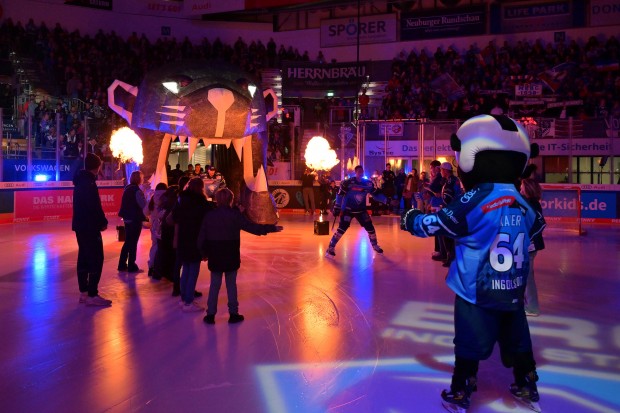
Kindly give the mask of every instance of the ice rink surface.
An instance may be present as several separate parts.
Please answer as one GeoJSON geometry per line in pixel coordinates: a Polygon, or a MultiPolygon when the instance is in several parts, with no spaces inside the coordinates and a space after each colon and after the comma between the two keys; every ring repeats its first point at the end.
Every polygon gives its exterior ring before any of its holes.
{"type": "MultiPolygon", "coordinates": [[[[449,386],[453,360],[452,293],[444,284],[445,268],[430,259],[434,240],[416,238],[400,230],[397,217],[379,217],[374,220],[383,255],[374,253],[364,230],[354,223],[338,245],[335,258],[324,258],[330,237],[313,235],[313,217],[286,214],[281,221],[285,231],[263,237],[242,233],[242,263],[238,278],[240,310],[247,320],[234,326],[227,323],[225,285],[221,290],[216,325],[205,325],[202,313],[182,313],[169,282],[148,279],[146,272],[135,275],[115,271],[122,242],[117,242],[114,219],[104,234],[105,264],[99,292],[114,301],[110,309],[79,305],[76,271],[77,244],[69,221],[0,225],[0,411],[4,413],[75,412],[335,412],[370,413],[441,412],[440,391],[449,386]]],[[[537,255],[535,266],[542,316],[529,319],[540,379],[541,406],[544,412],[620,412],[620,227],[590,226],[583,237],[570,227],[551,223],[545,234],[546,249],[537,255]]],[[[529,411],[514,401],[507,390],[513,375],[500,364],[497,347],[489,360],[480,363],[478,391],[472,397],[471,413],[529,411]]],[[[146,271],[151,234],[144,229],[139,244],[138,265],[146,271]]],[[[207,266],[203,263],[198,283],[204,305],[209,283],[207,266]]]]}

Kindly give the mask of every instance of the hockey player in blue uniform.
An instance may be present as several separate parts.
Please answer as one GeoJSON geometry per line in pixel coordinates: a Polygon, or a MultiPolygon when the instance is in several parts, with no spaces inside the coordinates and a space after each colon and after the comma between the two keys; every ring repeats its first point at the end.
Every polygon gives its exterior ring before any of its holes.
{"type": "Polygon", "coordinates": [[[386,198],[374,184],[369,180],[363,177],[364,171],[363,166],[359,165],[355,167],[355,176],[344,180],[341,184],[334,205],[333,212],[335,217],[340,216],[339,226],[333,236],[327,249],[326,256],[335,256],[335,247],[337,243],[349,227],[353,218],[356,218],[362,227],[367,231],[372,248],[379,253],[384,253],[378,244],[375,229],[370,216],[367,211],[366,202],[367,194],[370,194],[377,202],[386,203],[386,198]]]}
{"type": "Polygon", "coordinates": [[[509,388],[513,396],[533,410],[540,412],[537,376],[529,329],[524,309],[524,293],[529,267],[528,248],[532,237],[543,229],[545,224],[542,215],[533,210],[515,187],[515,183],[527,164],[529,158],[537,155],[538,147],[530,144],[527,134],[517,122],[505,116],[479,115],[466,121],[452,137],[451,146],[456,152],[458,172],[466,192],[437,213],[425,214],[418,210],[411,210],[402,217],[401,228],[419,237],[442,236],[454,238],[456,259],[451,263],[446,280],[447,284],[456,294],[454,311],[455,333],[455,364],[450,389],[442,392],[442,404],[448,411],[462,412],[469,408],[471,393],[477,389],[477,376],[479,361],[490,358],[495,342],[499,344],[502,363],[508,368],[512,367],[515,381],[509,388]]]}

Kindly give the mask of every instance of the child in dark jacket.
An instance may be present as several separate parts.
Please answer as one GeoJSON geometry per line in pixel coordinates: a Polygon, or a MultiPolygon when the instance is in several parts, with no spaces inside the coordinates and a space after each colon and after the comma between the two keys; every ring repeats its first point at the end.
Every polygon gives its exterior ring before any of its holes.
{"type": "Polygon", "coordinates": [[[237,271],[240,266],[240,234],[241,230],[257,235],[264,235],[268,233],[281,231],[284,227],[267,224],[257,224],[250,221],[236,208],[232,208],[234,197],[233,192],[226,188],[222,188],[216,192],[215,197],[217,208],[206,213],[202,223],[198,239],[198,244],[203,260],[208,260],[208,267],[211,272],[211,280],[207,304],[207,313],[203,320],[208,324],[214,324],[218,298],[223,276],[225,276],[228,299],[229,317],[229,323],[237,323],[243,321],[244,317],[238,313],[237,288],[236,281],[237,271]]]}

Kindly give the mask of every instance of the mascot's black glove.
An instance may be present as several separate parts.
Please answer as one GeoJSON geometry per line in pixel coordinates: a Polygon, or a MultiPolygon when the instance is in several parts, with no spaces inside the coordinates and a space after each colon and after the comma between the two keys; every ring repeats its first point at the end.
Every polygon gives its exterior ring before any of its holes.
{"type": "Polygon", "coordinates": [[[339,207],[335,206],[332,211],[332,212],[334,216],[334,217],[338,217],[340,215],[341,211],[341,209],[339,207]]]}
{"type": "Polygon", "coordinates": [[[413,233],[413,225],[415,218],[419,215],[423,213],[423,212],[415,208],[405,212],[401,215],[401,219],[400,226],[401,230],[407,231],[413,233]]]}

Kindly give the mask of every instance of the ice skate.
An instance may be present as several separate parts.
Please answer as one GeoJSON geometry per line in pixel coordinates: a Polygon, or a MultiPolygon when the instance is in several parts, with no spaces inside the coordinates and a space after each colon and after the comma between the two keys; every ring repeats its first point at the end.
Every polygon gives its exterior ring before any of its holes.
{"type": "Polygon", "coordinates": [[[335,249],[333,247],[329,247],[326,251],[325,256],[328,257],[332,257],[336,255],[335,253],[335,249]]]}
{"type": "Polygon", "coordinates": [[[381,254],[383,253],[383,249],[379,246],[377,245],[379,244],[374,244],[376,245],[372,245],[373,251],[374,249],[377,253],[381,254]]]}
{"type": "Polygon", "coordinates": [[[451,391],[443,390],[441,394],[442,400],[442,405],[448,412],[459,413],[465,413],[470,405],[470,396],[464,391],[459,391],[455,392],[451,391]]]}
{"type": "Polygon", "coordinates": [[[539,394],[537,388],[536,382],[538,379],[536,372],[530,372],[526,377],[526,384],[520,388],[516,383],[511,384],[509,389],[514,398],[520,403],[527,407],[531,410],[538,413],[542,412],[539,403],[539,394]]]}
{"type": "Polygon", "coordinates": [[[447,411],[455,413],[465,413],[470,406],[470,399],[472,392],[477,391],[476,378],[473,377],[468,380],[464,389],[455,391],[451,386],[451,390],[443,390],[441,394],[442,400],[442,405],[447,411]]]}

